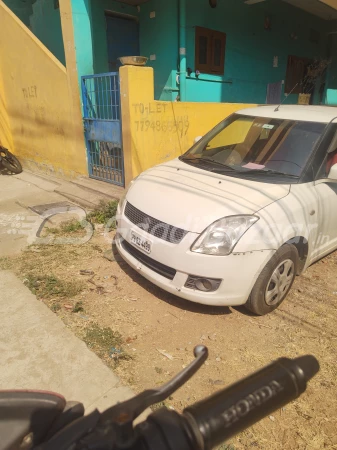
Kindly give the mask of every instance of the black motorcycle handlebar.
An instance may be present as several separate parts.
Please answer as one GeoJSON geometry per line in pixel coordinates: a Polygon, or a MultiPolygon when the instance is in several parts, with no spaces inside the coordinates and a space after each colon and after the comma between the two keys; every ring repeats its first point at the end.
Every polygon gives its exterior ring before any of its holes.
{"type": "MultiPolygon", "coordinates": [[[[307,383],[319,370],[318,361],[312,356],[307,355],[293,360],[285,358],[280,359],[259,371],[206,399],[184,410],[183,415],[193,432],[195,441],[201,442],[198,447],[194,444],[191,448],[209,450],[256,423],[300,396],[306,389],[307,383]]],[[[156,421],[158,426],[164,430],[167,425],[167,414],[163,413],[163,423],[159,412],[149,420],[156,421]]],[[[189,447],[174,447],[180,450],[189,450],[189,447]]],[[[156,450],[152,445],[148,450],[156,450]]]]}
{"type": "Polygon", "coordinates": [[[50,393],[17,392],[0,394],[0,450],[22,450],[22,439],[29,432],[31,443],[28,449],[41,450],[210,450],[240,432],[297,398],[306,390],[307,383],[319,370],[319,364],[315,357],[309,355],[294,359],[282,358],[259,371],[208,398],[185,409],[181,415],[174,411],[162,408],[151,414],[145,421],[134,427],[134,421],[144,409],[166,398],[185,383],[200,367],[207,357],[207,347],[200,346],[195,349],[195,360],[171,381],[160,388],[146,391],[123,403],[118,404],[101,414],[97,410],[87,416],[83,416],[83,410],[79,404],[72,405],[66,404],[64,399],[50,393]],[[17,410],[18,403],[22,405],[21,409],[17,410]],[[19,421],[15,423],[15,415],[19,421]]]}

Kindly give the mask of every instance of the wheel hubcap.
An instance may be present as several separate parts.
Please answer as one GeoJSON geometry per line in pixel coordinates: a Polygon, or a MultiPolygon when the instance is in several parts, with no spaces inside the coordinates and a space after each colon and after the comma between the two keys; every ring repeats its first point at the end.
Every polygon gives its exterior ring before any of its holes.
{"type": "Polygon", "coordinates": [[[265,300],[268,306],[273,306],[281,302],[287,294],[295,275],[294,271],[295,267],[292,260],[285,260],[276,268],[271,277],[267,285],[265,296],[265,300]]]}

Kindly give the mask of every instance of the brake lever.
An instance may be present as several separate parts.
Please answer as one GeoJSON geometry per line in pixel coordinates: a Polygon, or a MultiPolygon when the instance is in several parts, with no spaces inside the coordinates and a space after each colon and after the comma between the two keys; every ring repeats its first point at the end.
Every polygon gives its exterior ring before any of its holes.
{"type": "Polygon", "coordinates": [[[125,444],[135,439],[135,434],[133,428],[133,421],[149,407],[166,399],[182,386],[197,372],[207,359],[208,355],[208,351],[207,347],[201,345],[194,348],[194,352],[195,360],[191,362],[188,366],[175,377],[167,383],[159,388],[147,390],[131,399],[125,402],[116,405],[110,408],[101,414],[99,426],[105,427],[113,426],[116,432],[116,443],[125,444]]]}

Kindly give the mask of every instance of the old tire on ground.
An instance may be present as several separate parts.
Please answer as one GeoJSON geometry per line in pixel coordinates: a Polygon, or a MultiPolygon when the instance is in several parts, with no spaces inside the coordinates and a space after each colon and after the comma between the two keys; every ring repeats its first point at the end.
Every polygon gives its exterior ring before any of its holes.
{"type": "Polygon", "coordinates": [[[16,174],[18,174],[22,172],[22,168],[21,164],[17,158],[12,154],[9,151],[4,157],[3,155],[2,162],[1,160],[3,167],[4,167],[10,172],[16,174]]]}
{"type": "Polygon", "coordinates": [[[298,253],[296,247],[290,244],[286,244],[278,250],[267,264],[260,274],[256,282],[249,298],[245,306],[250,311],[258,315],[265,315],[275,310],[283,302],[290,290],[296,277],[298,265],[298,253]]]}

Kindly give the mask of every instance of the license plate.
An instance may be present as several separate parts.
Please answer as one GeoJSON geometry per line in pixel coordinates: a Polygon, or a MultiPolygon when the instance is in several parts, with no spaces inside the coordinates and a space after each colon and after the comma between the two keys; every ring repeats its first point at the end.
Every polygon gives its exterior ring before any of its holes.
{"type": "Polygon", "coordinates": [[[146,253],[150,254],[151,252],[152,246],[152,242],[135,232],[133,231],[132,230],[130,236],[131,240],[131,244],[140,249],[146,253]]]}

